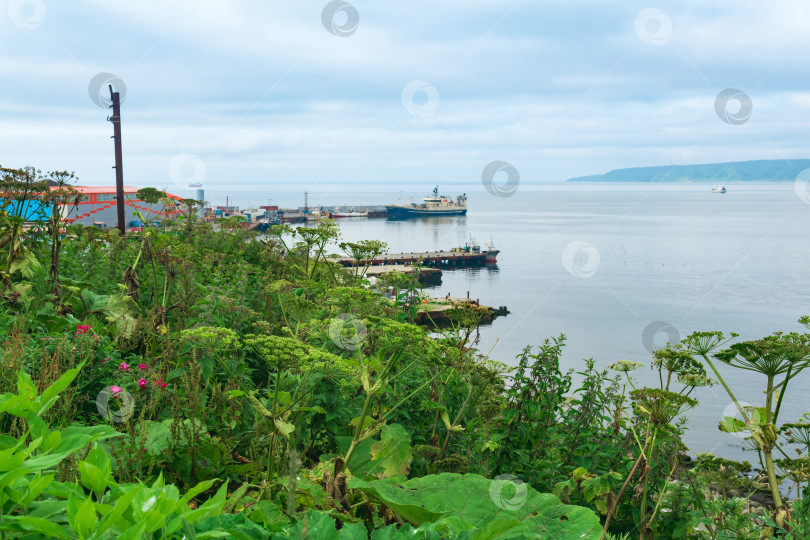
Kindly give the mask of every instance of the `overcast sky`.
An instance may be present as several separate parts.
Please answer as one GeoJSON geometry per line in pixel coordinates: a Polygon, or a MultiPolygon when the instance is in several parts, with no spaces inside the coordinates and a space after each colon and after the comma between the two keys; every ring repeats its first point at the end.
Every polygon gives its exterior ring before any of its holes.
{"type": "Polygon", "coordinates": [[[718,0],[698,2],[452,0],[393,2],[376,1],[142,0],[134,1],[0,0],[0,108],[0,164],[7,167],[27,166],[75,171],[84,185],[114,184],[112,126],[106,119],[110,110],[98,107],[98,88],[110,78],[123,95],[124,172],[126,184],[164,186],[182,195],[180,186],[198,180],[210,189],[299,191],[331,185],[421,191],[437,183],[447,186],[480,183],[483,167],[497,159],[513,164],[525,185],[637,166],[809,157],[810,84],[810,4],[806,1],[718,0]],[[729,87],[743,93],[717,106],[718,95],[729,87]]]}

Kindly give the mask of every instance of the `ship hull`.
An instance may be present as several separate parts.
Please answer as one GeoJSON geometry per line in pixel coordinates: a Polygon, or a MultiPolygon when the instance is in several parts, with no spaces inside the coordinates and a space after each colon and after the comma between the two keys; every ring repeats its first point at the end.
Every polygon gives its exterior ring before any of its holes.
{"type": "Polygon", "coordinates": [[[439,216],[466,215],[467,209],[423,209],[411,207],[407,207],[392,205],[386,205],[385,207],[389,217],[396,218],[424,217],[429,216],[439,216]]]}

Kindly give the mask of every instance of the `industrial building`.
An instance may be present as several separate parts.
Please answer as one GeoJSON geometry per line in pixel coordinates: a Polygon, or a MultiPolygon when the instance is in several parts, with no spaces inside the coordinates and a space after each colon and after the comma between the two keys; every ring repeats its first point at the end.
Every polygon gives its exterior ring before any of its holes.
{"type": "MultiPolygon", "coordinates": [[[[116,186],[103,187],[72,186],[83,195],[82,199],[77,208],[69,207],[70,213],[65,221],[71,224],[80,224],[88,226],[113,227],[117,225],[116,186]]],[[[140,220],[135,213],[136,209],[141,211],[145,215],[150,205],[137,199],[138,187],[124,186],[125,200],[125,224],[128,229],[133,228],[133,222],[140,220]]],[[[158,220],[176,217],[180,213],[179,209],[167,209],[156,214],[158,220]]],[[[163,205],[157,204],[152,207],[151,216],[159,210],[163,210],[163,205]]],[[[167,192],[166,197],[176,200],[181,200],[182,198],[167,192]]]]}

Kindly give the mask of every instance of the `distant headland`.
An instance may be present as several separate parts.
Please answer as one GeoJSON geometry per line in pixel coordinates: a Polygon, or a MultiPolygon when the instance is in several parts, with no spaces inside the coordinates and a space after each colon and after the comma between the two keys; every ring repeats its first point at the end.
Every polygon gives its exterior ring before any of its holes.
{"type": "Polygon", "coordinates": [[[792,159],[790,160],[760,160],[709,164],[661,166],[630,168],[612,170],[604,174],[570,178],[567,182],[619,182],[718,183],[741,182],[793,182],[799,173],[806,169],[810,169],[810,159],[792,159]]]}

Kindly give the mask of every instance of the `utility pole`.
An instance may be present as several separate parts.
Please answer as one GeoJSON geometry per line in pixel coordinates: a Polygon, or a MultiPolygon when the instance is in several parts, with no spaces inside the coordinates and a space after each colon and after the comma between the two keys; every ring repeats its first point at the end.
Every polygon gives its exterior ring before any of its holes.
{"type": "Polygon", "coordinates": [[[307,214],[308,212],[308,191],[305,191],[304,194],[305,198],[304,205],[304,213],[307,214]]]}
{"type": "Polygon", "coordinates": [[[124,188],[123,179],[122,156],[121,127],[120,104],[120,96],[119,92],[114,92],[111,84],[109,87],[111,97],[113,113],[109,120],[113,123],[114,131],[115,160],[116,178],[116,191],[118,228],[123,236],[126,234],[124,188]]]}

